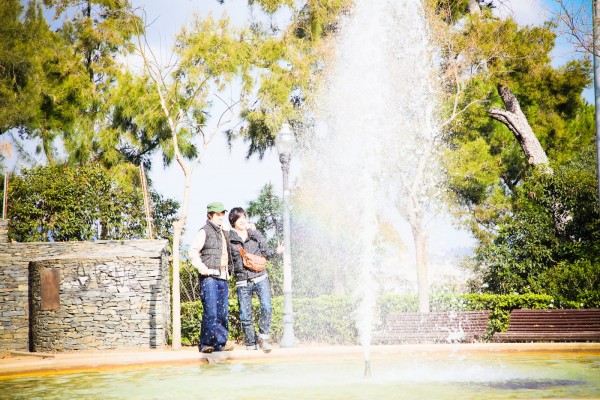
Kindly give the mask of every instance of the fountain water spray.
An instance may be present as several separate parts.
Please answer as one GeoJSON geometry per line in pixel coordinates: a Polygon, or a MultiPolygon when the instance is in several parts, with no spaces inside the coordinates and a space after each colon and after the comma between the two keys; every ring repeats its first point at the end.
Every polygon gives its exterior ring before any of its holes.
{"type": "Polygon", "coordinates": [[[365,362],[364,377],[366,378],[370,378],[371,376],[371,367],[370,360],[368,359],[366,359],[365,362]]]}
{"type": "Polygon", "coordinates": [[[325,84],[318,95],[314,134],[308,142],[312,144],[300,154],[301,168],[295,205],[295,222],[303,232],[303,238],[295,244],[303,256],[295,260],[298,270],[307,270],[317,265],[317,273],[321,282],[329,275],[338,285],[341,281],[346,292],[352,291],[358,301],[356,320],[365,359],[365,376],[370,375],[371,342],[379,283],[385,280],[381,266],[386,259],[397,257],[401,249],[382,246],[381,226],[391,212],[398,213],[399,204],[405,201],[399,188],[401,180],[410,180],[421,147],[431,136],[431,116],[433,105],[430,77],[431,73],[426,24],[420,0],[356,0],[351,12],[343,18],[332,47],[335,51],[325,73],[325,84]]]}

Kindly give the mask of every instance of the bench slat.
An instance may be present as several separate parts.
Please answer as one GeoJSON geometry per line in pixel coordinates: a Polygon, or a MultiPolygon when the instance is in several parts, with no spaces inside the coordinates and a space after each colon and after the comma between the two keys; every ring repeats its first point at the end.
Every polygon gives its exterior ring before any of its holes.
{"type": "Polygon", "coordinates": [[[494,334],[493,339],[497,341],[600,341],[600,309],[585,309],[561,310],[554,309],[550,310],[513,310],[510,315],[509,324],[507,331],[494,334]]]}
{"type": "Polygon", "coordinates": [[[501,333],[494,334],[494,340],[499,341],[583,341],[596,341],[600,340],[600,332],[546,332],[542,334],[526,333],[503,332],[501,333]]]}

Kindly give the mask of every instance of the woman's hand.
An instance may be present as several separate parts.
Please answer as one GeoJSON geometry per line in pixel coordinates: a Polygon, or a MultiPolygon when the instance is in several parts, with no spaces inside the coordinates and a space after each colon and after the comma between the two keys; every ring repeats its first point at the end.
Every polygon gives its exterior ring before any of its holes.
{"type": "Polygon", "coordinates": [[[278,241],[278,245],[276,249],[277,254],[282,254],[284,250],[284,246],[279,242],[278,241]]]}

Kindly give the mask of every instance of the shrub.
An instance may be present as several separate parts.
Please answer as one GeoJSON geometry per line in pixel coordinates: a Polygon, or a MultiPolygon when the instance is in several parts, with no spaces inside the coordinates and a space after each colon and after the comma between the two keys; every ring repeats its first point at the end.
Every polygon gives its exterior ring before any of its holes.
{"type": "MultiPolygon", "coordinates": [[[[360,343],[356,321],[357,300],[342,296],[322,296],[314,298],[301,298],[293,299],[294,322],[294,331],[297,341],[307,343],[311,342],[344,345],[355,345],[360,343]]],[[[556,304],[551,296],[537,294],[511,295],[484,294],[448,294],[432,296],[431,301],[432,311],[452,311],[491,310],[487,336],[506,329],[510,312],[514,309],[542,309],[555,308],[556,304]]],[[[388,315],[400,312],[416,312],[418,303],[416,295],[386,295],[378,297],[377,310],[374,320],[377,329],[385,324],[388,315]]],[[[202,311],[201,301],[182,303],[182,343],[198,345],[202,311]]],[[[239,342],[243,342],[243,332],[240,321],[238,304],[236,298],[229,298],[229,339],[239,342]]],[[[281,339],[283,331],[283,322],[284,300],[282,296],[272,298],[273,314],[271,332],[272,340],[276,342],[281,339]]],[[[253,298],[254,321],[258,321],[260,310],[258,298],[253,298]]]]}

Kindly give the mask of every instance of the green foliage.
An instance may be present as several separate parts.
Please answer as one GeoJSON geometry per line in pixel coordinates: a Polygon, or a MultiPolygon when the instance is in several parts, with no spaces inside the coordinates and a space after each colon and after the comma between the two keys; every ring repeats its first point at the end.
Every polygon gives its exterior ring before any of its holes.
{"type": "MultiPolygon", "coordinates": [[[[291,30],[297,37],[315,42],[328,34],[334,32],[340,15],[348,10],[353,2],[346,0],[309,0],[302,3],[299,10],[295,10],[295,21],[292,25],[291,30]]],[[[293,0],[249,0],[248,4],[258,4],[267,14],[273,14],[283,7],[294,8],[295,5],[293,0]]]]}
{"type": "Polygon", "coordinates": [[[467,205],[481,203],[489,194],[489,187],[498,181],[498,176],[500,173],[500,165],[496,159],[490,154],[490,145],[482,138],[476,138],[453,150],[447,152],[446,159],[447,164],[454,167],[448,171],[449,182],[452,189],[457,194],[460,201],[467,205]]]}
{"type": "MultiPolygon", "coordinates": [[[[182,343],[188,345],[198,345],[200,341],[200,333],[203,309],[201,300],[191,302],[181,302],[181,329],[182,343]]],[[[228,312],[229,320],[229,339],[235,341],[242,342],[244,335],[239,315],[239,308],[237,300],[232,297],[233,293],[230,289],[229,308],[228,312]]],[[[253,298],[253,311],[255,314],[261,309],[257,298],[253,298]]],[[[258,321],[257,315],[254,315],[254,321],[258,321]]]]}
{"type": "MultiPolygon", "coordinates": [[[[21,175],[12,178],[10,186],[8,215],[10,219],[9,232],[11,238],[20,242],[37,241],[56,241],[143,238],[146,227],[141,189],[129,183],[123,184],[116,180],[114,176],[97,164],[88,164],[75,169],[64,165],[41,167],[22,171],[21,175]]],[[[176,203],[160,201],[155,217],[167,221],[176,213],[176,203]]],[[[157,234],[164,237],[170,234],[159,224],[157,234]]]]}
{"type": "Polygon", "coordinates": [[[202,306],[201,301],[197,301],[193,302],[181,302],[181,329],[182,343],[188,345],[198,345],[201,326],[201,321],[203,309],[202,306]]]}
{"type": "Polygon", "coordinates": [[[246,210],[249,217],[258,217],[256,224],[257,229],[264,233],[273,232],[277,238],[281,240],[283,235],[282,228],[282,201],[273,191],[273,185],[268,182],[261,190],[257,199],[249,202],[249,204],[246,210]]]}
{"type": "MultiPolygon", "coordinates": [[[[483,310],[490,310],[490,320],[487,333],[487,337],[496,332],[506,330],[510,311],[514,309],[546,309],[555,307],[554,299],[550,295],[534,294],[518,295],[514,294],[504,295],[485,293],[473,293],[469,294],[443,294],[431,296],[431,312],[460,311],[483,310]]],[[[413,295],[387,295],[379,298],[378,307],[380,314],[381,323],[384,324],[388,315],[400,312],[416,312],[418,308],[417,296],[413,295]]]]}
{"type": "Polygon", "coordinates": [[[444,127],[447,148],[445,159],[449,187],[457,213],[469,227],[478,240],[476,273],[478,281],[485,284],[488,291],[501,294],[522,293],[536,293],[552,295],[560,305],[592,307],[596,304],[600,289],[597,280],[586,278],[586,274],[594,275],[598,268],[598,218],[595,161],[593,156],[594,138],[593,108],[582,97],[582,91],[591,81],[591,64],[585,57],[555,68],[551,63],[550,53],[554,45],[555,35],[550,24],[536,27],[518,25],[511,19],[493,18],[487,10],[479,15],[465,15],[465,2],[438,1],[437,16],[446,23],[437,39],[443,51],[444,115],[448,118],[444,127]],[[515,94],[530,125],[550,160],[554,175],[542,174],[532,168],[517,140],[506,126],[490,118],[487,111],[493,106],[504,108],[496,89],[498,83],[508,86],[515,94]]]}
{"type": "Polygon", "coordinates": [[[23,7],[15,7],[16,2],[5,0],[10,13],[3,14],[0,24],[7,32],[1,31],[7,51],[0,50],[0,133],[16,127],[22,138],[39,140],[38,153],[43,152],[50,164],[59,163],[55,148],[58,138],[66,152],[65,161],[72,164],[99,161],[107,167],[129,162],[139,165],[158,145],[162,130],[144,130],[125,117],[123,103],[138,97],[123,97],[120,86],[128,82],[119,71],[122,67],[117,58],[130,51],[132,35],[141,30],[140,18],[132,14],[129,1],[88,1],[60,0],[30,1],[23,16],[23,7]],[[45,16],[50,17],[53,11],[55,19],[50,29],[45,16]]]}
{"type": "Polygon", "coordinates": [[[352,2],[348,0],[339,0],[317,1],[307,1],[298,14],[296,26],[294,27],[296,35],[301,38],[307,39],[313,42],[316,42],[323,37],[327,36],[335,32],[338,24],[339,16],[348,11],[351,6],[352,2]]]}
{"type": "Polygon", "coordinates": [[[554,295],[562,305],[574,308],[600,308],[600,258],[594,256],[592,260],[586,259],[573,261],[573,263],[561,262],[542,273],[540,279],[546,283],[545,291],[554,295]]]}
{"type": "MultiPolygon", "coordinates": [[[[354,345],[359,343],[357,321],[362,317],[356,314],[357,305],[355,299],[342,296],[322,296],[313,298],[293,298],[294,322],[294,331],[296,339],[303,343],[312,343],[354,345]]],[[[491,310],[488,337],[493,333],[507,329],[509,312],[514,309],[541,309],[556,308],[552,296],[535,294],[519,295],[497,295],[485,293],[475,294],[448,294],[431,297],[432,312],[444,311],[491,310]]],[[[376,328],[384,325],[388,315],[401,312],[416,312],[418,307],[417,295],[383,295],[377,299],[377,314],[374,319],[379,322],[376,328]]],[[[197,344],[200,330],[202,310],[200,301],[191,303],[182,303],[182,337],[192,344],[197,344]]],[[[272,298],[272,309],[273,313],[271,335],[275,343],[281,339],[283,332],[283,316],[284,300],[282,296],[272,298]]],[[[229,298],[229,313],[230,339],[241,342],[243,338],[237,300],[229,298]]],[[[257,298],[253,298],[253,321],[258,321],[260,306],[257,298]]]]}
{"type": "Polygon", "coordinates": [[[130,41],[141,25],[141,19],[130,11],[132,6],[128,0],[92,0],[84,2],[77,0],[44,0],[44,4],[55,12],[55,20],[64,17],[61,32],[67,42],[71,44],[88,72],[88,78],[101,86],[110,82],[110,75],[117,66],[116,55],[121,51],[125,52],[133,49],[130,41]]]}
{"type": "MultiPolygon", "coordinates": [[[[457,22],[469,13],[469,6],[470,0],[428,0],[424,2],[434,10],[435,14],[446,23],[453,24],[457,22]]],[[[478,0],[477,3],[485,10],[493,7],[493,0],[478,0]]]]}
{"type": "Polygon", "coordinates": [[[173,239],[173,224],[177,217],[180,205],[175,199],[166,198],[156,191],[153,190],[150,192],[152,208],[152,222],[154,233],[154,238],[159,239],[167,239],[171,244],[173,239]]]}
{"type": "MultiPolygon", "coordinates": [[[[486,244],[493,239],[505,219],[510,219],[512,206],[518,186],[531,178],[532,169],[518,142],[506,126],[492,119],[487,113],[491,106],[504,107],[495,88],[500,82],[515,93],[531,127],[554,166],[561,165],[574,158],[581,148],[593,143],[594,135],[591,111],[581,95],[584,88],[590,83],[591,67],[588,59],[575,60],[557,68],[551,64],[550,53],[554,45],[555,36],[549,24],[542,26],[519,26],[514,20],[493,18],[487,10],[480,15],[463,16],[460,24],[442,26],[436,39],[443,50],[442,77],[444,87],[442,109],[443,118],[447,118],[444,129],[447,148],[445,162],[451,196],[457,211],[480,242],[486,244]]],[[[466,2],[457,2],[456,6],[464,7],[466,2]]],[[[454,24],[456,20],[445,22],[454,24]]]]}
{"type": "MultiPolygon", "coordinates": [[[[276,248],[278,244],[282,242],[283,233],[282,228],[282,202],[280,198],[273,193],[273,186],[269,183],[264,186],[256,200],[250,201],[246,211],[249,217],[257,217],[256,225],[257,229],[265,234],[268,241],[268,245],[272,248],[276,248]]],[[[271,288],[275,296],[283,295],[283,262],[282,257],[275,257],[269,261],[268,268],[271,288]]]]}
{"type": "Polygon", "coordinates": [[[122,67],[117,58],[133,51],[132,39],[135,35],[143,31],[140,17],[133,12],[130,2],[126,0],[93,0],[85,2],[74,0],[45,0],[45,4],[56,13],[54,17],[63,21],[60,32],[70,58],[68,63],[60,59],[60,65],[64,67],[70,63],[77,71],[77,80],[71,80],[69,86],[81,93],[80,100],[73,106],[77,115],[72,127],[60,132],[70,163],[97,161],[110,168],[119,163],[133,162],[139,166],[140,160],[134,157],[155,150],[153,146],[142,139],[141,143],[149,145],[132,156],[131,152],[140,144],[139,138],[146,134],[153,136],[147,131],[136,131],[137,125],[124,125],[120,117],[120,85],[126,82],[121,73],[122,67]]]}
{"type": "MultiPolygon", "coordinates": [[[[298,340],[306,343],[311,342],[334,344],[356,344],[358,335],[354,317],[355,303],[343,297],[329,296],[324,296],[319,298],[309,299],[294,299],[293,303],[295,323],[295,335],[298,340]]],[[[187,303],[182,303],[182,337],[192,344],[198,344],[202,313],[201,301],[187,303]]],[[[229,339],[241,342],[244,336],[239,315],[239,308],[237,300],[232,297],[230,292],[229,307],[229,339]]],[[[282,296],[272,298],[272,313],[273,311],[271,334],[274,341],[279,341],[283,333],[283,312],[284,304],[282,296]]],[[[260,313],[260,305],[256,296],[253,300],[253,320],[258,321],[260,313]]]]}
{"type": "Polygon", "coordinates": [[[536,294],[530,294],[518,295],[514,294],[504,295],[498,295],[486,293],[476,294],[459,295],[460,303],[464,304],[464,310],[491,310],[490,319],[490,323],[488,329],[488,334],[499,331],[503,331],[507,329],[510,311],[517,309],[543,309],[556,308],[555,300],[550,295],[536,294]]]}
{"type": "MultiPolygon", "coordinates": [[[[357,305],[355,301],[341,296],[323,296],[316,298],[302,298],[298,299],[293,302],[294,314],[294,332],[297,339],[305,343],[310,342],[333,344],[358,344],[358,331],[356,321],[357,317],[356,313],[357,305]]],[[[283,311],[279,315],[283,316],[283,311]]]]}
{"type": "MultiPolygon", "coordinates": [[[[248,82],[252,80],[248,73],[253,47],[247,30],[231,28],[228,19],[216,20],[210,17],[203,19],[195,17],[189,27],[184,27],[177,36],[173,51],[177,62],[175,66],[163,67],[143,47],[137,50],[144,55],[146,68],[144,77],[133,78],[124,74],[124,86],[121,90],[117,105],[122,112],[123,120],[127,127],[129,121],[144,133],[152,148],[160,146],[166,165],[176,159],[181,164],[186,159],[199,160],[216,134],[233,119],[234,109],[239,101],[222,92],[236,80],[244,77],[241,97],[252,89],[248,82]],[[225,111],[215,117],[216,128],[208,128],[211,111],[215,99],[222,101],[225,111]]],[[[192,170],[186,166],[183,171],[188,173],[192,170]]]]}
{"type": "Polygon", "coordinates": [[[585,307],[597,306],[600,293],[600,284],[596,277],[600,262],[600,219],[598,211],[597,181],[594,162],[594,146],[590,146],[576,160],[556,170],[553,175],[536,174],[517,189],[511,211],[511,217],[502,222],[497,237],[488,245],[480,245],[476,253],[482,267],[477,271],[493,293],[545,293],[551,295],[564,304],[581,304],[585,307]]]}
{"type": "Polygon", "coordinates": [[[384,295],[379,297],[377,304],[379,310],[384,319],[388,314],[396,312],[416,312],[418,309],[418,298],[414,295],[384,295]]]}
{"type": "MultiPolygon", "coordinates": [[[[115,73],[114,85],[106,101],[106,107],[111,110],[111,118],[95,139],[101,161],[106,167],[111,168],[123,163],[131,163],[137,165],[144,164],[149,170],[151,154],[161,148],[167,148],[171,146],[171,136],[166,117],[162,112],[159,96],[153,88],[147,76],[138,76],[128,71],[115,73]]],[[[192,151],[187,154],[192,157],[196,151],[192,151]]]]}
{"type": "MultiPolygon", "coordinates": [[[[24,8],[18,1],[2,0],[0,3],[2,11],[0,15],[0,71],[0,134],[14,128],[20,129],[22,134],[35,136],[35,131],[43,123],[50,126],[56,126],[56,120],[49,117],[49,112],[62,103],[67,89],[60,92],[54,91],[50,79],[57,81],[63,77],[56,70],[57,57],[63,54],[58,35],[51,31],[43,16],[41,6],[35,2],[30,2],[23,15],[24,8]]],[[[70,118],[63,108],[59,107],[65,124],[69,122],[70,118]]],[[[38,135],[45,140],[44,132],[38,135]]]]}
{"type": "MultiPolygon", "coordinates": [[[[458,311],[485,310],[491,310],[490,319],[486,336],[490,337],[492,333],[505,330],[507,327],[510,311],[514,309],[546,309],[555,307],[554,300],[550,295],[531,294],[521,295],[513,294],[501,295],[486,293],[472,293],[470,294],[442,294],[431,296],[430,305],[432,312],[458,311]]],[[[400,312],[415,312],[419,309],[416,295],[385,295],[378,298],[378,308],[380,312],[380,321],[383,326],[388,315],[400,312]]]]}
{"type": "Polygon", "coordinates": [[[259,24],[253,24],[253,50],[252,67],[256,74],[246,77],[255,82],[258,88],[256,95],[246,101],[242,115],[246,122],[239,132],[229,131],[229,141],[240,136],[249,143],[247,157],[257,154],[262,159],[266,150],[275,144],[275,136],[284,122],[289,121],[297,132],[303,128],[305,105],[311,104],[317,83],[329,50],[323,40],[336,30],[339,17],[351,7],[351,0],[310,0],[299,5],[300,9],[294,9],[294,2],[289,0],[249,0],[250,4],[258,3],[267,13],[272,13],[283,7],[292,7],[293,22],[283,30],[259,24]]]}
{"type": "Polygon", "coordinates": [[[256,51],[252,60],[252,66],[259,78],[249,77],[252,81],[258,80],[256,95],[248,98],[244,105],[242,116],[248,123],[238,133],[230,132],[229,141],[239,135],[249,142],[248,158],[253,154],[258,154],[261,158],[267,149],[275,145],[274,138],[285,120],[294,121],[296,125],[300,125],[302,120],[300,106],[305,103],[309,94],[309,88],[314,79],[313,68],[315,61],[314,49],[310,44],[295,37],[288,32],[283,38],[276,38],[270,37],[268,32],[257,31],[254,38],[256,51]]]}
{"type": "Polygon", "coordinates": [[[248,2],[250,5],[257,4],[261,6],[265,12],[270,13],[274,13],[282,7],[286,6],[291,7],[293,6],[293,0],[249,0],[248,2]]]}
{"type": "MultiPolygon", "coordinates": [[[[195,302],[200,300],[199,288],[200,282],[198,270],[192,265],[190,260],[186,258],[186,251],[181,251],[180,272],[180,284],[181,304],[188,302],[195,302]]],[[[230,285],[230,290],[234,289],[230,285]]]]}

